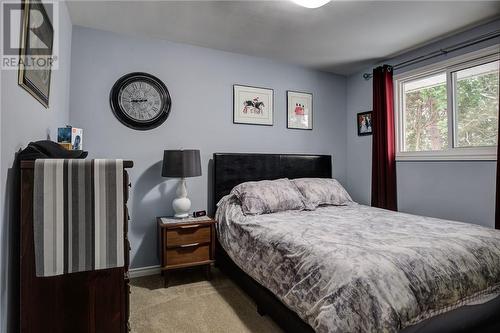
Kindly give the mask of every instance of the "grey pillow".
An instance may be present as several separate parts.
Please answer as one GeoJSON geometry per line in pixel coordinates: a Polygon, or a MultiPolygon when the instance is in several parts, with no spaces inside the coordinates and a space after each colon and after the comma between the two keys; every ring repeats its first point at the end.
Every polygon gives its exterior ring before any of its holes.
{"type": "Polygon", "coordinates": [[[292,180],[293,182],[304,197],[308,202],[315,207],[322,205],[345,205],[353,200],[341,184],[337,180],[328,178],[301,178],[292,180]]]}
{"type": "Polygon", "coordinates": [[[231,193],[235,195],[239,200],[241,204],[243,213],[253,215],[263,214],[289,210],[301,210],[305,208],[304,198],[292,182],[288,179],[283,179],[246,182],[238,185],[232,189],[231,193]]]}

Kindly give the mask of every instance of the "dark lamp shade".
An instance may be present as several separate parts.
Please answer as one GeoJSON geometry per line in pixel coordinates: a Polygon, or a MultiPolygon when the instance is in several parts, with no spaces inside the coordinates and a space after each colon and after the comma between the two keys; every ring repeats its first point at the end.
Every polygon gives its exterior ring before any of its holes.
{"type": "Polygon", "coordinates": [[[162,175],[163,177],[167,177],[180,178],[201,176],[200,150],[165,150],[163,158],[162,175]]]}

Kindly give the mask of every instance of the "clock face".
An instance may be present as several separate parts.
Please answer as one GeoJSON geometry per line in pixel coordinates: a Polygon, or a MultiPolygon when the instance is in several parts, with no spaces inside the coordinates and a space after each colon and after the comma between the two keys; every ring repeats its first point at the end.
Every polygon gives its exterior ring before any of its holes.
{"type": "Polygon", "coordinates": [[[138,122],[147,122],[152,120],[159,116],[164,102],[162,99],[161,94],[156,87],[149,83],[144,81],[132,81],[126,85],[120,90],[118,98],[120,108],[124,111],[125,115],[138,122]]]}
{"type": "Polygon", "coordinates": [[[129,127],[141,130],[150,129],[158,126],[165,121],[169,114],[171,102],[169,93],[166,87],[160,80],[153,76],[145,73],[132,73],[124,76],[117,81],[111,90],[110,101],[112,109],[116,117],[124,124],[129,127]]]}

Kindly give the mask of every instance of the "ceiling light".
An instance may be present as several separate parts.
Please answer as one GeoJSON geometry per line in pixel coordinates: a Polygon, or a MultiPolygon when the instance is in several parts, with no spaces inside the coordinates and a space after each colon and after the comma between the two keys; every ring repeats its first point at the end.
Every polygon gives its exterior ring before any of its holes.
{"type": "Polygon", "coordinates": [[[301,6],[308,8],[317,8],[322,6],[326,4],[332,0],[290,0],[293,2],[301,6]]]}

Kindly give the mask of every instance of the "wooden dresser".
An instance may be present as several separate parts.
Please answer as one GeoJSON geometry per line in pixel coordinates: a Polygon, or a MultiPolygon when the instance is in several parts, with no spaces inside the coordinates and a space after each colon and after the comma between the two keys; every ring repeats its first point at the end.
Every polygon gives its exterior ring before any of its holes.
{"type": "MultiPolygon", "coordinates": [[[[130,245],[127,237],[129,216],[126,204],[128,199],[129,181],[128,173],[124,170],[124,231],[125,267],[67,274],[53,277],[36,277],[35,270],[34,236],[33,231],[33,205],[34,161],[21,161],[20,242],[20,332],[27,333],[39,332],[44,333],[95,333],[99,332],[112,333],[123,333],[129,331],[128,321],[129,317],[129,257],[130,245]]],[[[124,168],[132,168],[133,161],[124,161],[124,168]]]]}

